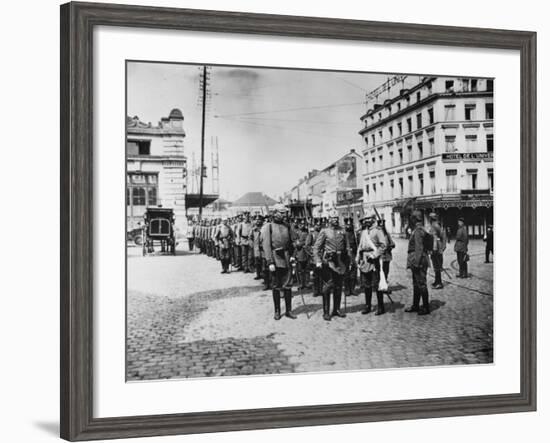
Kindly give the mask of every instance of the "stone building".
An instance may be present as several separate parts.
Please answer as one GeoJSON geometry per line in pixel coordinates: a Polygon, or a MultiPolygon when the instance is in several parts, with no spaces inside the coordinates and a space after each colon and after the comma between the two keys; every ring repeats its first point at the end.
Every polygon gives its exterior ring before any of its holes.
{"type": "Polygon", "coordinates": [[[160,205],[174,210],[176,230],[181,233],[185,232],[187,222],[185,214],[187,165],[184,153],[184,144],[185,132],[183,128],[184,117],[179,109],[173,109],[167,117],[163,117],[156,127],[149,123],[144,123],[136,116],[127,118],[126,151],[127,169],[126,178],[127,226],[128,230],[138,226],[147,207],[160,205]]]}
{"type": "Polygon", "coordinates": [[[423,210],[426,216],[431,211],[439,213],[444,225],[455,231],[458,216],[463,216],[472,236],[482,236],[488,223],[492,225],[494,176],[493,160],[494,146],[493,123],[493,79],[476,78],[421,77],[415,85],[408,89],[389,90],[389,98],[372,106],[361,118],[364,127],[359,132],[364,141],[363,155],[364,161],[364,207],[375,206],[385,219],[387,228],[394,233],[402,233],[406,227],[410,213],[413,209],[423,210]]]}

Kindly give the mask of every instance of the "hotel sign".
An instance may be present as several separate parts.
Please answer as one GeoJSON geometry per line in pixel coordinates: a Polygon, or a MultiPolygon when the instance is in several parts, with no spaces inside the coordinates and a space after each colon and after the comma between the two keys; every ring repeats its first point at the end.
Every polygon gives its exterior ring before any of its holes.
{"type": "Polygon", "coordinates": [[[442,153],[442,160],[445,162],[472,161],[493,161],[493,152],[479,152],[477,153],[442,153]]]}

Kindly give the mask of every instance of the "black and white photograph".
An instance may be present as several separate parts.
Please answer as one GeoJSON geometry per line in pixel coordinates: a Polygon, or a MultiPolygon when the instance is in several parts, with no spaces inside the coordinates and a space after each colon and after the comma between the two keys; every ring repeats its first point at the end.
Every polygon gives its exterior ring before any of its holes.
{"type": "Polygon", "coordinates": [[[494,79],[422,74],[351,72],[139,61],[126,61],[126,182],[127,300],[126,377],[128,381],[489,364],[493,363],[493,222],[494,168],[493,101],[494,79]]]}

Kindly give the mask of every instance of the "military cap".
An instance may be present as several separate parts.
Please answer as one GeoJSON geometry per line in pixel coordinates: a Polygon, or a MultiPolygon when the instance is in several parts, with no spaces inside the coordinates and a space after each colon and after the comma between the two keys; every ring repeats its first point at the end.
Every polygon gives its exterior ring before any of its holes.
{"type": "Polygon", "coordinates": [[[329,211],[328,217],[331,218],[339,217],[338,212],[334,209],[333,209],[329,211]]]}
{"type": "Polygon", "coordinates": [[[282,212],[286,212],[287,210],[287,208],[282,204],[280,203],[278,203],[273,206],[273,211],[282,212]]]}
{"type": "Polygon", "coordinates": [[[464,217],[460,216],[462,217],[460,217],[456,220],[460,221],[464,222],[464,220],[465,222],[464,217]]]}

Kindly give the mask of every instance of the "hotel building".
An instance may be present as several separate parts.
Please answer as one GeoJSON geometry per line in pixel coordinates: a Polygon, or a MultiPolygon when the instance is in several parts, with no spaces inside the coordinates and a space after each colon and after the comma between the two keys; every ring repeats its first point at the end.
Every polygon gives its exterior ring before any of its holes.
{"type": "Polygon", "coordinates": [[[493,123],[493,80],[477,78],[421,77],[410,88],[390,90],[386,100],[373,105],[361,118],[364,127],[359,132],[363,139],[364,183],[363,204],[365,208],[375,206],[385,220],[387,229],[396,234],[405,232],[412,209],[421,209],[426,217],[431,212],[437,212],[444,226],[455,232],[458,216],[464,216],[470,235],[476,237],[484,235],[487,224],[493,224],[493,199],[494,179],[493,158],[494,146],[493,123]]]}

